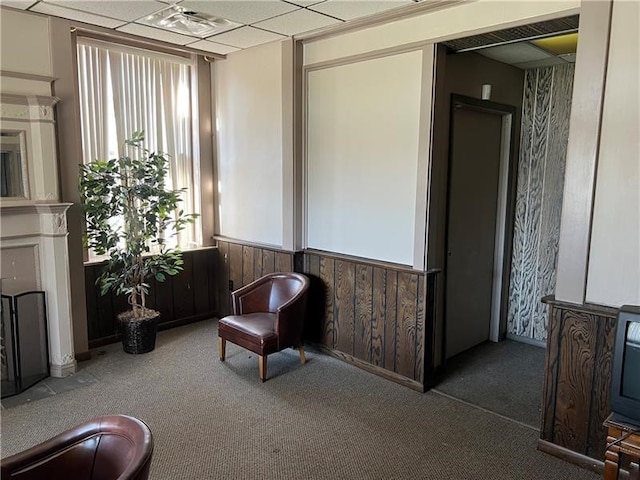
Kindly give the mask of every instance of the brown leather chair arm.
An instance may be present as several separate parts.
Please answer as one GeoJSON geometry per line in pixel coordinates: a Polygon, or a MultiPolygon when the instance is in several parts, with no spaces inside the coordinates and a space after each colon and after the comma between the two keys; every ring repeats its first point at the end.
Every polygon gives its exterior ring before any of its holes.
{"type": "Polygon", "coordinates": [[[308,284],[305,284],[302,290],[277,309],[275,328],[278,338],[279,348],[284,348],[288,346],[292,346],[297,347],[302,335],[306,306],[306,301],[308,289],[308,284]]]}
{"type": "Polygon", "coordinates": [[[73,446],[100,434],[98,424],[94,423],[87,423],[66,431],[44,442],[9,457],[2,459],[1,466],[1,473],[2,478],[11,478],[11,474],[28,466],[37,463],[50,456],[61,452],[73,446]]]}
{"type": "Polygon", "coordinates": [[[66,431],[42,443],[2,460],[0,470],[3,480],[14,478],[29,480],[43,478],[55,479],[72,478],[102,479],[115,478],[140,480],[148,477],[150,462],[153,451],[153,442],[150,430],[141,420],[121,415],[98,417],[97,418],[66,431]],[[132,452],[130,456],[123,455],[123,449],[132,452]],[[103,439],[110,435],[115,441],[103,439]]]}
{"type": "Polygon", "coordinates": [[[232,292],[232,302],[234,315],[240,315],[258,312],[265,312],[269,311],[269,302],[272,279],[268,276],[264,276],[232,292]]]}

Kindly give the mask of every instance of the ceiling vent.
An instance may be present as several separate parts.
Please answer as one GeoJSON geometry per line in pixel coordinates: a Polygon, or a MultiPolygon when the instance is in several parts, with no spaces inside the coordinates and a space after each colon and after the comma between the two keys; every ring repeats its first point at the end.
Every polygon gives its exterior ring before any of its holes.
{"type": "Polygon", "coordinates": [[[577,32],[579,24],[579,15],[540,22],[506,29],[478,35],[442,42],[446,46],[456,52],[470,51],[489,47],[550,36],[566,33],[577,32]]]}
{"type": "Polygon", "coordinates": [[[163,29],[176,33],[204,38],[241,26],[241,24],[222,18],[198,12],[176,5],[172,5],[167,8],[146,17],[138,22],[144,24],[163,29]]]}

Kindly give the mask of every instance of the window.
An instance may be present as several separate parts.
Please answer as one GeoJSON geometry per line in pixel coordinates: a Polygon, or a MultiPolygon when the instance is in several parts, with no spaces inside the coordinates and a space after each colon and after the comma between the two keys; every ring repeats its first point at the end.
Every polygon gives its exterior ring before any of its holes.
{"type": "MultiPolygon", "coordinates": [[[[163,152],[169,156],[169,172],[167,189],[187,189],[182,195],[182,210],[192,213],[200,213],[199,165],[194,154],[197,150],[193,115],[194,65],[190,59],[83,38],[78,38],[78,67],[83,159],[84,163],[99,159],[108,159],[118,157],[125,139],[134,131],[145,130],[145,144],[150,150],[163,152]]],[[[202,245],[201,229],[197,221],[183,230],[176,238],[168,240],[167,245],[184,249],[202,245]]],[[[96,257],[90,251],[90,258],[96,257]]]]}

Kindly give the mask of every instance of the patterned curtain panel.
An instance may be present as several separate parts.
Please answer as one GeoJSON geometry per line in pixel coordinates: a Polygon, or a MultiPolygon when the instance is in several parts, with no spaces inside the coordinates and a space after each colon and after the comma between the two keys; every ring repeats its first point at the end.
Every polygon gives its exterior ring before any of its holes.
{"type": "Polygon", "coordinates": [[[555,292],[557,258],[565,165],[574,71],[573,63],[551,67],[526,70],[525,77],[520,149],[518,164],[516,205],[507,331],[511,334],[546,342],[547,330],[547,309],[540,299],[555,292]]]}

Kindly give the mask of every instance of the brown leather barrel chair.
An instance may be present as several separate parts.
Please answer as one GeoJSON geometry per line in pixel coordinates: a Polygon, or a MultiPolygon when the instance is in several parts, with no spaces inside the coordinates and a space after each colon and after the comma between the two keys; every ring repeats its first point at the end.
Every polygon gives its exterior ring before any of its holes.
{"type": "Polygon", "coordinates": [[[115,415],[96,418],[60,434],[27,450],[1,460],[1,480],[15,479],[22,480],[112,480],[119,479],[144,480],[148,479],[153,449],[152,433],[146,424],[131,416],[115,415]]]}
{"type": "Polygon", "coordinates": [[[302,344],[302,340],[307,294],[310,282],[305,275],[294,273],[272,273],[262,277],[232,293],[233,314],[219,320],[218,328],[220,361],[225,361],[225,348],[227,340],[259,355],[259,378],[264,382],[267,377],[267,356],[289,347],[298,348],[302,365],[306,361],[302,344]]]}

